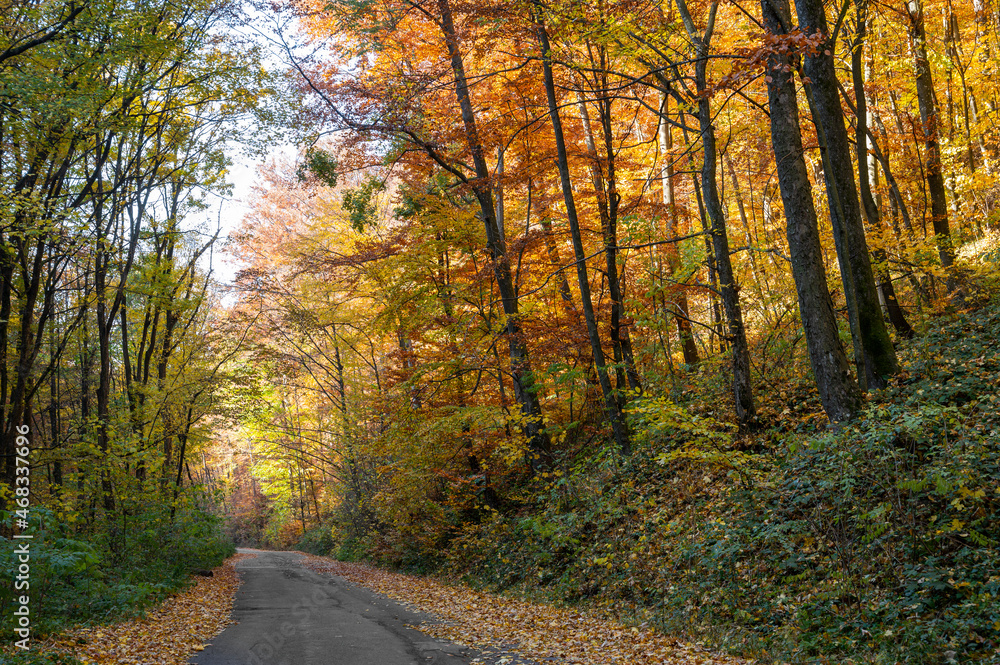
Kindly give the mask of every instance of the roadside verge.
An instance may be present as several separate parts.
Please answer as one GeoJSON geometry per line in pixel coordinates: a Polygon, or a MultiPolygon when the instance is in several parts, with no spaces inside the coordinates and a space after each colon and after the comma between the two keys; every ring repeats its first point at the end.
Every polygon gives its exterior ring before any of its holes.
{"type": "Polygon", "coordinates": [[[235,595],[240,583],[239,576],[233,565],[239,559],[256,556],[251,554],[236,554],[214,569],[211,577],[198,577],[194,585],[183,592],[171,597],[141,618],[113,624],[78,628],[53,636],[37,646],[40,651],[61,652],[73,656],[88,665],[186,665],[193,653],[203,650],[207,642],[220,633],[229,624],[235,595]]]}

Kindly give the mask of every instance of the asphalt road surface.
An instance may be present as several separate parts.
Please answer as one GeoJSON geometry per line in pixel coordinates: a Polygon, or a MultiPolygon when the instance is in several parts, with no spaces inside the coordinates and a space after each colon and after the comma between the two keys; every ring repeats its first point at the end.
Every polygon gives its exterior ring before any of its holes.
{"type": "Polygon", "coordinates": [[[468,665],[475,657],[484,658],[479,662],[526,663],[512,654],[501,651],[485,654],[434,638],[407,626],[433,620],[335,576],[318,574],[300,565],[301,554],[253,550],[240,550],[255,553],[257,557],[243,559],[234,564],[242,576],[242,584],[237,594],[232,619],[238,623],[229,626],[190,662],[197,665],[468,665]]]}

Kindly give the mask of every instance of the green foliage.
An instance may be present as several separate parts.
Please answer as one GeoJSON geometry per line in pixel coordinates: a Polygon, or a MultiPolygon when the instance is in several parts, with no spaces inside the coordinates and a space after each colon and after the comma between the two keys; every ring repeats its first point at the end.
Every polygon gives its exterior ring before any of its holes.
{"type": "MultiPolygon", "coordinates": [[[[219,519],[197,508],[177,510],[171,522],[168,507],[150,509],[135,521],[143,526],[127,535],[122,548],[111,550],[106,534],[66,537],[65,530],[43,506],[31,512],[37,520],[32,528],[30,588],[34,630],[43,635],[79,623],[100,623],[139,615],[148,607],[184,586],[192,570],[213,568],[235,551],[231,543],[222,537],[219,519]]],[[[4,577],[0,589],[0,605],[9,607],[15,594],[12,582],[18,564],[12,542],[0,537],[0,573],[4,577]]],[[[10,628],[12,613],[3,616],[5,632],[10,628]]]]}
{"type": "Polygon", "coordinates": [[[341,561],[355,562],[367,559],[367,552],[361,540],[354,537],[350,537],[343,540],[339,545],[335,554],[335,558],[341,561]]]}
{"type": "MultiPolygon", "coordinates": [[[[212,498],[188,471],[186,483],[179,473],[203,444],[227,345],[222,327],[212,313],[212,286],[200,258],[210,254],[216,235],[203,235],[184,214],[205,211],[207,195],[228,192],[226,142],[239,136],[245,146],[259,133],[246,122],[269,91],[258,48],[226,28],[241,21],[241,7],[223,0],[121,4],[103,0],[71,1],[4,3],[0,49],[0,89],[4,125],[0,141],[0,281],[10,315],[1,316],[3,428],[30,425],[30,474],[31,502],[31,603],[34,631],[43,634],[71,623],[101,621],[133,615],[184,584],[191,569],[212,567],[233,550],[206,509],[212,498]],[[62,15],[73,22],[42,38],[62,15]],[[24,384],[19,388],[5,378],[16,369],[24,384]],[[58,305],[50,295],[66,295],[58,305]]],[[[0,542],[0,607],[8,608],[13,593],[13,546],[0,542]]],[[[16,473],[12,449],[0,449],[0,506],[7,506],[16,473]]],[[[12,614],[1,613],[0,628],[7,634],[12,614]]],[[[13,520],[2,514],[7,531],[13,520]]]]}
{"type": "Polygon", "coordinates": [[[56,652],[48,652],[44,653],[33,650],[26,651],[18,651],[8,654],[0,654],[0,661],[6,665],[84,665],[81,661],[69,655],[56,652]]]}
{"type": "Polygon", "coordinates": [[[295,549],[319,555],[328,555],[334,550],[336,543],[332,534],[332,526],[329,524],[320,524],[306,531],[301,538],[295,547],[295,549]]]}
{"type": "Polygon", "coordinates": [[[342,201],[344,210],[348,212],[351,226],[355,230],[360,233],[374,222],[378,210],[377,195],[386,189],[385,183],[381,178],[369,177],[362,185],[355,189],[348,190],[344,193],[342,201]]]}
{"type": "Polygon", "coordinates": [[[297,168],[296,175],[300,182],[304,182],[311,176],[323,184],[330,187],[336,187],[338,180],[338,163],[335,157],[322,149],[312,147],[306,151],[304,158],[297,168]]]}
{"type": "Polygon", "coordinates": [[[711,418],[695,415],[666,398],[642,398],[634,401],[630,410],[630,424],[637,433],[637,442],[645,443],[660,451],[655,458],[659,464],[666,465],[679,460],[693,460],[716,467],[744,472],[747,462],[746,456],[741,452],[733,449],[732,434],[736,429],[732,424],[719,422],[711,418]]]}
{"type": "Polygon", "coordinates": [[[671,586],[663,598],[663,607],[686,608],[664,618],[671,625],[729,627],[744,640],[749,635],[798,658],[826,653],[869,654],[872,659],[896,659],[908,654],[931,660],[952,649],[968,658],[999,637],[995,615],[988,611],[999,588],[992,564],[998,556],[997,510],[986,497],[995,494],[999,457],[985,439],[974,435],[948,441],[943,434],[952,425],[947,412],[932,406],[917,415],[902,409],[872,409],[863,423],[843,432],[815,438],[777,462],[766,483],[733,491],[703,504],[702,510],[717,517],[688,527],[670,548],[671,586]]]}

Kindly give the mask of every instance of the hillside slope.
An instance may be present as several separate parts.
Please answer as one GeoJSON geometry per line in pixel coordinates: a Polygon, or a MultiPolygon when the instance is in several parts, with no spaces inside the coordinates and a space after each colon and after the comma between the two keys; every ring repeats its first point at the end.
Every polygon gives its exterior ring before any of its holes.
{"type": "Polygon", "coordinates": [[[1000,655],[1000,445],[1000,304],[939,320],[902,351],[906,371],[890,389],[871,395],[863,417],[837,431],[817,428],[788,416],[781,426],[736,442],[742,453],[713,444],[708,421],[654,431],[647,446],[625,463],[610,454],[595,457],[558,478],[518,515],[500,516],[468,531],[450,545],[445,570],[455,578],[486,588],[605,608],[611,613],[673,633],[684,632],[745,655],[792,662],[996,662],[1000,655]]]}

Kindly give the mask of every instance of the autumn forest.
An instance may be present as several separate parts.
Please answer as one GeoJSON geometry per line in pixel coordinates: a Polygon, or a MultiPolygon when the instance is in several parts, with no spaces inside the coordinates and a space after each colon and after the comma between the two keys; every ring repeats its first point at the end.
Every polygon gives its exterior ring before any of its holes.
{"type": "MultiPolygon", "coordinates": [[[[37,533],[45,597],[36,625],[43,633],[134,614],[183,587],[190,571],[214,566],[237,545],[314,552],[541,602],[579,607],[762,662],[995,662],[1000,656],[1000,348],[1000,7],[987,0],[518,0],[300,0],[252,5],[233,0],[0,0],[0,537],[4,570],[17,567],[10,544],[17,533],[37,533]],[[251,182],[233,182],[246,162],[261,164],[251,182]]],[[[14,600],[11,572],[0,584],[4,606],[14,600]]]]}

